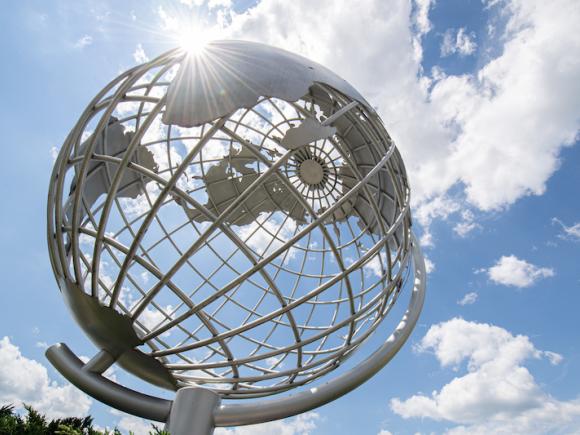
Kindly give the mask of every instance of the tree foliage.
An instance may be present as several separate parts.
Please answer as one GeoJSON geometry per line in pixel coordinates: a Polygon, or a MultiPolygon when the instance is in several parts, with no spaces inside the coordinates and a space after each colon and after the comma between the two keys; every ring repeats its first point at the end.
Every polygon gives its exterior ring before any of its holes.
{"type": "MultiPolygon", "coordinates": [[[[70,417],[59,419],[48,420],[45,416],[26,404],[25,406],[26,414],[22,416],[15,412],[13,405],[5,405],[0,408],[0,435],[121,435],[121,432],[116,428],[111,431],[107,430],[103,431],[98,430],[93,427],[93,417],[87,416],[82,418],[76,417],[70,417]]],[[[161,430],[154,425],[148,435],[169,435],[168,432],[161,430]]]]}

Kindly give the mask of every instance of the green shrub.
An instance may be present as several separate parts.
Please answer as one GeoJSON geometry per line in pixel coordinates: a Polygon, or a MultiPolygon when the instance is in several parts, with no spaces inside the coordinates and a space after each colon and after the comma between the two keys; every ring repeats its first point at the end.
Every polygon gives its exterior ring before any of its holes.
{"type": "MultiPolygon", "coordinates": [[[[0,408],[0,435],[121,435],[121,432],[116,428],[112,431],[100,431],[93,428],[93,417],[87,416],[82,418],[74,417],[69,417],[61,419],[55,419],[48,421],[45,416],[27,405],[25,405],[26,415],[21,416],[15,412],[13,405],[5,405],[0,408]]],[[[152,424],[152,429],[148,435],[169,435],[168,432],[164,431],[152,424]]]]}

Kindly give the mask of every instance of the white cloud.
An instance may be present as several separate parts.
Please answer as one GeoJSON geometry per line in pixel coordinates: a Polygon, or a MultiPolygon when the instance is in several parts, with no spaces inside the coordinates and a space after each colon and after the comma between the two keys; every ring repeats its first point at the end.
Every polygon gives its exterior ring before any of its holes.
{"type": "MultiPolygon", "coordinates": [[[[580,65],[575,54],[580,50],[580,34],[576,30],[580,15],[575,0],[544,1],[540,0],[510,0],[486,3],[507,21],[504,29],[498,28],[491,43],[497,45],[498,57],[481,60],[473,74],[447,75],[436,65],[433,77],[423,74],[420,36],[430,28],[428,12],[433,3],[426,0],[411,2],[403,0],[365,0],[355,14],[345,13],[352,5],[345,0],[325,2],[270,0],[239,14],[230,11],[230,19],[220,24],[221,37],[254,40],[271,44],[302,54],[327,66],[352,83],[378,110],[403,155],[412,183],[415,215],[420,214],[416,206],[428,205],[432,200],[458,203],[454,210],[433,214],[422,221],[428,224],[433,219],[443,219],[464,209],[464,202],[479,210],[499,210],[528,195],[542,195],[546,188],[546,182],[557,168],[560,149],[576,140],[580,116],[580,65]],[[449,192],[453,187],[458,199],[449,200],[449,192]],[[364,35],[364,40],[349,37],[351,33],[364,35]],[[349,29],[348,34],[335,29],[349,29]]],[[[465,54],[474,49],[474,43],[465,30],[459,29],[454,36],[455,49],[465,54]]],[[[464,222],[456,227],[457,234],[466,234],[477,226],[464,222]]],[[[159,10],[164,26],[170,29],[176,20],[159,10]]]]}
{"type": "Polygon", "coordinates": [[[543,354],[550,362],[553,365],[559,365],[563,360],[563,356],[557,353],[549,351],[544,351],[543,354]]]}
{"type": "Polygon", "coordinates": [[[268,367],[276,366],[279,369],[283,367],[284,367],[284,362],[279,363],[279,362],[281,358],[279,357],[268,357],[265,362],[268,367]]]}
{"type": "MultiPolygon", "coordinates": [[[[259,221],[255,221],[250,224],[234,228],[234,230],[241,239],[261,257],[267,256],[279,248],[296,233],[296,224],[294,220],[290,219],[284,220],[284,216],[277,212],[264,221],[264,216],[259,216],[259,221]]],[[[291,261],[300,251],[295,248],[290,248],[287,255],[281,253],[281,258],[285,256],[285,261],[291,261]]]]}
{"type": "MultiPolygon", "coordinates": [[[[387,265],[387,260],[385,254],[380,251],[372,257],[366,264],[364,264],[363,268],[365,272],[373,275],[378,278],[382,277],[386,271],[387,265]]],[[[362,251],[361,256],[365,253],[362,251]]]]}
{"type": "Polygon", "coordinates": [[[135,62],[139,63],[139,64],[147,62],[150,60],[146,53],[145,52],[141,43],[138,43],[134,52],[133,55],[135,62]]]}
{"type": "Polygon", "coordinates": [[[539,279],[555,276],[553,268],[539,267],[520,259],[513,255],[501,257],[494,266],[490,267],[487,271],[489,278],[494,282],[498,284],[522,288],[529,287],[536,283],[539,279]]]}
{"type": "Polygon", "coordinates": [[[580,72],[580,64],[573,54],[580,49],[580,35],[573,30],[580,18],[580,10],[575,2],[562,0],[553,2],[513,0],[497,3],[508,16],[507,32],[497,38],[505,40],[500,56],[488,62],[475,75],[449,76],[435,84],[431,93],[432,102],[439,109],[438,113],[457,127],[458,134],[451,147],[451,155],[442,162],[441,171],[451,170],[466,187],[467,201],[483,210],[500,209],[527,195],[542,195],[546,188],[545,182],[558,167],[558,154],[562,146],[572,144],[576,139],[580,109],[580,84],[576,78],[580,72]]]}
{"type": "Polygon", "coordinates": [[[466,294],[465,294],[463,298],[458,301],[457,303],[462,306],[474,304],[477,300],[479,295],[475,292],[471,292],[466,294]]]}
{"type": "Polygon", "coordinates": [[[214,431],[215,435],[269,435],[273,434],[280,435],[310,435],[317,426],[316,422],[320,419],[319,413],[309,412],[290,419],[274,421],[258,425],[247,426],[243,426],[232,429],[218,428],[214,431]]]}
{"type": "Polygon", "coordinates": [[[82,49],[92,44],[93,40],[92,36],[88,35],[84,35],[75,42],[74,45],[75,48],[82,49]]]}
{"type": "Polygon", "coordinates": [[[53,163],[55,162],[58,156],[60,149],[55,146],[52,146],[50,149],[50,155],[53,163]]]}
{"type": "Polygon", "coordinates": [[[208,3],[208,7],[210,10],[218,8],[231,8],[232,4],[232,0],[209,0],[208,3]]]}
{"type": "Polygon", "coordinates": [[[458,223],[453,227],[453,231],[459,236],[463,238],[465,237],[475,229],[479,227],[480,226],[476,223],[472,222],[464,222],[466,221],[458,223]]]}
{"type": "Polygon", "coordinates": [[[456,53],[461,56],[465,56],[473,54],[478,46],[474,40],[475,38],[474,33],[466,34],[465,28],[461,28],[456,31],[449,29],[444,33],[443,40],[440,48],[441,56],[446,57],[456,53]]]}
{"type": "MultiPolygon", "coordinates": [[[[181,24],[178,18],[168,13],[161,4],[157,9],[157,13],[160,19],[163,30],[168,31],[177,31],[181,24]]],[[[185,0],[185,2],[188,6],[193,5],[192,1],[185,0]]]]}
{"type": "Polygon", "coordinates": [[[424,256],[425,266],[427,274],[428,274],[432,273],[435,269],[435,264],[426,256],[424,256]]]}
{"type": "MultiPolygon", "coordinates": [[[[142,215],[150,210],[150,200],[152,204],[158,197],[160,190],[158,184],[149,182],[145,186],[147,192],[147,196],[145,193],[141,194],[134,198],[126,197],[119,198],[119,201],[127,217],[132,218],[142,215]]],[[[155,162],[159,162],[156,158],[155,162]]]]}
{"type": "Polygon", "coordinates": [[[546,357],[552,361],[548,353],[537,350],[527,336],[519,335],[515,336],[505,329],[492,325],[466,321],[460,317],[432,326],[420,342],[419,351],[433,353],[442,367],[454,367],[457,371],[462,363],[467,362],[465,373],[455,378],[431,395],[417,394],[405,400],[393,399],[390,404],[392,410],[404,418],[429,418],[439,421],[443,420],[461,425],[448,430],[450,434],[468,433],[473,434],[483,433],[520,434],[564,433],[580,424],[580,400],[560,401],[543,391],[524,364],[526,360],[546,357]]]}
{"type": "Polygon", "coordinates": [[[433,235],[431,232],[430,228],[427,227],[421,237],[419,241],[421,246],[425,248],[429,248],[434,247],[434,244],[433,235]]]}
{"type": "Polygon", "coordinates": [[[444,219],[448,218],[452,214],[456,213],[460,211],[460,204],[455,200],[445,196],[438,196],[418,208],[414,214],[414,218],[417,219],[420,224],[427,227],[431,222],[433,220],[437,218],[444,219]]]}
{"type": "MultiPolygon", "coordinates": [[[[128,433],[139,434],[149,434],[152,430],[152,426],[150,422],[141,418],[125,414],[121,414],[122,416],[120,420],[118,421],[117,426],[119,429],[128,433]]],[[[163,425],[158,424],[156,425],[162,427],[163,425]]]]}
{"type": "Polygon", "coordinates": [[[384,430],[382,430],[377,434],[380,435],[393,435],[392,432],[382,429],[384,430]]]}
{"type": "Polygon", "coordinates": [[[473,221],[475,217],[472,211],[468,210],[465,210],[461,212],[462,221],[458,223],[454,226],[453,230],[459,237],[464,238],[466,237],[474,230],[482,227],[477,223],[473,221]]]}
{"type": "Polygon", "coordinates": [[[561,226],[564,234],[560,235],[560,238],[573,240],[580,241],[580,221],[570,226],[565,225],[560,219],[556,218],[552,218],[552,223],[557,224],[561,226]]]}
{"type": "Polygon", "coordinates": [[[459,213],[461,209],[461,204],[456,200],[448,197],[444,195],[440,195],[428,201],[421,203],[413,210],[413,217],[420,223],[424,230],[424,232],[420,240],[421,245],[425,247],[433,247],[435,246],[433,235],[430,228],[431,223],[436,219],[448,219],[451,215],[459,213]]]}
{"type": "Polygon", "coordinates": [[[430,8],[434,5],[435,1],[433,0],[415,0],[415,12],[414,19],[415,25],[419,34],[423,35],[429,32],[433,28],[429,19],[429,12],[430,8]]]}
{"type": "MultiPolygon", "coordinates": [[[[143,311],[138,318],[139,322],[149,331],[153,331],[156,327],[161,326],[164,321],[169,321],[166,315],[162,313],[159,309],[155,308],[151,308],[147,307],[143,311]]],[[[165,313],[169,314],[172,312],[173,308],[170,304],[164,307],[160,307],[165,313]]],[[[162,333],[162,337],[167,337],[172,333],[168,332],[162,333]]],[[[131,306],[131,304],[125,306],[131,306]]]]}
{"type": "Polygon", "coordinates": [[[50,418],[59,418],[73,416],[82,416],[87,415],[92,402],[90,398],[71,385],[60,386],[48,377],[47,369],[37,361],[29,359],[22,355],[18,347],[11,343],[9,337],[5,337],[0,340],[0,404],[13,403],[17,409],[22,408],[23,404],[29,404],[39,411],[46,414],[50,418]]]}
{"type": "Polygon", "coordinates": [[[49,346],[47,342],[43,341],[37,341],[35,344],[36,347],[43,349],[47,349],[49,346]]]}
{"type": "Polygon", "coordinates": [[[147,271],[143,271],[140,275],[142,281],[146,284],[149,282],[150,273],[147,271]]]}
{"type": "Polygon", "coordinates": [[[387,127],[402,150],[413,180],[414,198],[420,200],[428,190],[443,192],[450,186],[440,172],[433,173],[424,184],[417,170],[432,158],[447,156],[450,137],[432,109],[420,76],[421,67],[420,58],[416,52],[411,3],[403,0],[387,2],[376,0],[363,1],[355,15],[344,12],[352,9],[348,1],[324,2],[312,2],[305,0],[289,2],[275,0],[261,3],[245,13],[236,15],[227,29],[228,36],[265,42],[297,52],[325,65],[347,79],[367,97],[387,122],[387,127]],[[365,34],[364,40],[359,40],[348,36],[351,32],[365,34]],[[347,34],[336,29],[350,29],[347,34]],[[388,80],[377,80],[377,77],[388,77],[388,80]],[[322,30],[320,18],[324,17],[322,30]],[[306,8],[310,14],[302,13],[306,8]],[[353,64],[353,58],[360,60],[353,64]]]}
{"type": "Polygon", "coordinates": [[[205,2],[205,0],[180,0],[180,3],[185,5],[192,9],[193,6],[197,6],[198,7],[204,4],[205,2]]]}

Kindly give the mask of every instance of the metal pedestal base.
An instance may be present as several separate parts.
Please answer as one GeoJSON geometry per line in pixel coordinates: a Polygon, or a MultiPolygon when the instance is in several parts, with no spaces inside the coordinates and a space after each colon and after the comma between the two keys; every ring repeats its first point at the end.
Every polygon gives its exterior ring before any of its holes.
{"type": "Polygon", "coordinates": [[[217,394],[207,389],[196,387],[186,387],[177,391],[165,429],[172,435],[212,435],[215,427],[214,422],[214,409],[220,405],[220,399],[217,394]]]}

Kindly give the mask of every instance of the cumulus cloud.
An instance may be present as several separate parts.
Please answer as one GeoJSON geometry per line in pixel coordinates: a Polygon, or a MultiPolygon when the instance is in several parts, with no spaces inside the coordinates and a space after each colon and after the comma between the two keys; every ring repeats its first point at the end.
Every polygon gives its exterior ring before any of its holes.
{"type": "Polygon", "coordinates": [[[431,272],[435,271],[435,263],[426,256],[424,258],[426,270],[427,274],[433,273],[431,272]]]}
{"type": "MultiPolygon", "coordinates": [[[[163,322],[168,320],[166,316],[158,309],[146,308],[139,317],[139,320],[147,330],[152,331],[157,327],[161,325],[163,322]]],[[[171,313],[173,308],[171,305],[169,305],[160,308],[166,313],[171,313]]],[[[163,336],[168,336],[167,334],[163,336]]]]}
{"type": "MultiPolygon", "coordinates": [[[[291,219],[286,220],[278,212],[267,219],[261,216],[259,220],[247,225],[239,227],[236,231],[242,240],[260,256],[264,257],[270,254],[280,247],[297,232],[296,222],[291,219]]],[[[282,254],[282,257],[287,261],[294,259],[299,252],[297,248],[290,248],[287,255],[282,254]]]]}
{"type": "Polygon", "coordinates": [[[205,3],[205,0],[180,0],[180,3],[185,5],[191,8],[195,6],[199,7],[205,3]]]}
{"type": "Polygon", "coordinates": [[[138,43],[135,50],[133,54],[134,61],[140,64],[149,61],[149,58],[145,52],[145,51],[141,43],[138,43]]]}
{"type": "Polygon", "coordinates": [[[453,231],[459,236],[463,238],[464,238],[475,229],[479,227],[480,226],[476,223],[472,222],[467,222],[463,221],[465,222],[460,222],[456,224],[453,228],[453,231]]]}
{"type": "Polygon", "coordinates": [[[427,418],[459,424],[447,432],[451,434],[507,433],[516,434],[569,433],[567,430],[580,424],[580,399],[561,401],[544,392],[524,363],[530,359],[546,358],[552,362],[551,353],[538,350],[526,335],[514,335],[500,327],[489,324],[470,322],[458,317],[431,327],[418,346],[419,352],[432,352],[442,367],[450,367],[459,370],[461,365],[465,364],[465,373],[453,379],[439,390],[430,395],[418,394],[404,400],[397,398],[390,401],[391,410],[404,418],[427,418]]]}
{"type": "MultiPolygon", "coordinates": [[[[386,271],[385,265],[387,264],[387,259],[384,253],[380,251],[372,257],[362,268],[369,274],[371,274],[378,278],[382,278],[386,271]]],[[[350,261],[351,265],[353,261],[350,261]]],[[[360,254],[364,254],[364,252],[360,254]]]]}
{"type": "Polygon", "coordinates": [[[441,56],[446,57],[456,53],[461,56],[465,56],[473,54],[477,47],[475,40],[475,35],[473,32],[469,33],[466,32],[465,28],[461,28],[456,31],[453,29],[448,29],[444,34],[442,43],[440,48],[441,56]]]}
{"type": "Polygon", "coordinates": [[[482,227],[478,223],[474,221],[475,217],[473,212],[469,210],[463,210],[461,213],[462,220],[456,224],[453,228],[453,230],[459,237],[464,238],[466,237],[474,230],[482,227]]]}
{"type": "Polygon", "coordinates": [[[209,0],[208,3],[208,9],[213,10],[211,9],[222,8],[229,8],[233,5],[231,0],[209,0]]]}
{"type": "Polygon", "coordinates": [[[429,32],[433,28],[429,19],[429,12],[430,8],[434,5],[435,1],[433,0],[415,0],[415,8],[414,21],[417,31],[419,35],[423,35],[429,32]]]}
{"type": "Polygon", "coordinates": [[[247,426],[243,426],[232,429],[218,428],[215,431],[215,435],[268,435],[272,434],[287,435],[310,435],[317,426],[317,422],[320,418],[318,414],[313,412],[309,412],[291,419],[275,421],[257,425],[247,426]]]}
{"type": "Polygon", "coordinates": [[[422,203],[414,212],[414,218],[422,225],[424,232],[420,240],[421,245],[425,247],[434,247],[435,245],[433,235],[430,228],[431,222],[436,219],[446,219],[450,216],[461,211],[461,204],[456,200],[448,197],[444,195],[440,195],[427,202],[422,203]]]}
{"type": "Polygon", "coordinates": [[[55,381],[50,379],[46,368],[38,362],[23,356],[18,347],[12,343],[8,337],[4,337],[0,341],[0,404],[13,403],[17,409],[23,408],[23,404],[28,404],[51,418],[59,418],[73,416],[82,416],[87,415],[92,402],[90,398],[71,385],[60,386],[55,381]]]}
{"type": "Polygon", "coordinates": [[[508,256],[502,256],[495,265],[486,270],[490,279],[495,283],[507,286],[511,286],[521,288],[529,287],[535,284],[540,279],[554,276],[556,272],[551,268],[543,267],[539,267],[517,257],[513,255],[508,256]]]}
{"type": "Polygon", "coordinates": [[[50,346],[44,341],[37,341],[35,344],[36,347],[43,349],[46,349],[50,346]]]}
{"type": "MultiPolygon", "coordinates": [[[[153,428],[151,422],[141,418],[125,414],[123,414],[117,424],[117,428],[127,433],[140,434],[147,434],[151,432],[153,428]]],[[[157,424],[159,426],[163,426],[158,424],[157,424]]]]}
{"type": "MultiPolygon", "coordinates": [[[[385,2],[377,0],[365,1],[356,15],[345,13],[350,7],[350,3],[343,1],[329,3],[321,2],[313,3],[306,0],[291,2],[276,0],[262,3],[242,14],[236,15],[227,29],[231,36],[266,42],[300,53],[329,67],[351,82],[378,108],[390,131],[405,155],[408,166],[415,166],[413,162],[424,163],[425,159],[437,156],[444,157],[450,139],[444,126],[439,123],[429,103],[420,76],[421,67],[420,58],[415,51],[415,35],[413,31],[412,4],[406,1],[385,2]],[[363,41],[347,37],[345,33],[336,30],[345,28],[366,35],[363,41]],[[305,9],[310,10],[309,14],[302,14],[305,9]],[[322,28],[320,17],[324,17],[322,28]],[[416,128],[418,122],[423,128],[416,128]],[[377,80],[378,76],[386,79],[377,80]]],[[[417,199],[423,196],[417,174],[413,174],[414,193],[417,199]]],[[[441,184],[440,177],[433,177],[437,186],[441,184]]]]}
{"type": "MultiPolygon", "coordinates": [[[[486,6],[495,14],[505,17],[506,27],[496,26],[491,41],[496,57],[481,59],[475,72],[458,75],[448,74],[436,65],[431,76],[423,71],[421,39],[431,27],[429,12],[435,2],[427,0],[362,1],[356,15],[345,13],[352,5],[345,0],[325,2],[271,0],[260,2],[243,13],[222,12],[230,18],[217,23],[221,36],[264,42],[293,51],[326,65],[353,84],[377,109],[402,153],[411,179],[415,214],[432,203],[455,202],[455,207],[442,213],[427,214],[421,225],[429,225],[433,219],[444,219],[471,207],[475,212],[501,210],[524,196],[544,194],[546,182],[558,167],[560,149],[575,142],[580,118],[580,65],[575,54],[580,50],[580,34],[575,30],[580,19],[580,11],[575,0],[511,0],[487,2],[486,6]],[[349,37],[351,33],[364,35],[364,40],[349,37]]],[[[461,54],[472,53],[476,46],[472,35],[462,28],[452,32],[453,50],[461,54]]],[[[465,235],[477,227],[476,223],[463,221],[455,227],[458,235],[465,235]]],[[[161,20],[169,26],[173,19],[160,9],[161,20]]]]}
{"type": "Polygon", "coordinates": [[[550,362],[553,365],[559,365],[563,360],[563,356],[554,352],[548,351],[544,351],[543,354],[550,362]]]}
{"type": "Polygon", "coordinates": [[[479,295],[475,292],[470,292],[466,294],[465,294],[463,298],[458,301],[457,303],[462,306],[474,304],[477,300],[479,295]]]}
{"type": "Polygon", "coordinates": [[[580,221],[570,226],[565,225],[561,220],[557,218],[553,218],[551,223],[561,226],[563,233],[558,237],[565,239],[580,241],[580,221]]]}
{"type": "Polygon", "coordinates": [[[56,162],[60,149],[55,146],[52,146],[49,151],[50,155],[51,158],[53,163],[56,162]]]}
{"type": "Polygon", "coordinates": [[[75,42],[74,45],[75,48],[82,49],[92,44],[93,40],[92,36],[88,35],[84,35],[75,42]]]}
{"type": "Polygon", "coordinates": [[[435,246],[434,244],[433,235],[430,229],[428,227],[421,236],[419,241],[421,246],[425,248],[430,248],[435,246]]]}
{"type": "Polygon", "coordinates": [[[445,196],[438,196],[418,209],[414,216],[417,221],[424,226],[426,226],[433,220],[437,218],[445,219],[452,214],[459,212],[461,208],[460,202],[445,196]]]}
{"type": "Polygon", "coordinates": [[[484,65],[475,75],[449,76],[436,82],[431,93],[433,103],[448,121],[456,123],[458,135],[453,142],[453,151],[442,168],[453,171],[464,185],[468,201],[483,210],[499,209],[513,203],[522,196],[543,194],[546,188],[545,182],[558,167],[558,154],[561,147],[575,142],[578,126],[580,84],[574,78],[580,71],[580,65],[574,58],[573,53],[580,49],[580,35],[572,30],[580,17],[580,9],[574,1],[561,1],[550,2],[514,0],[496,3],[509,17],[502,54],[484,65]]]}

